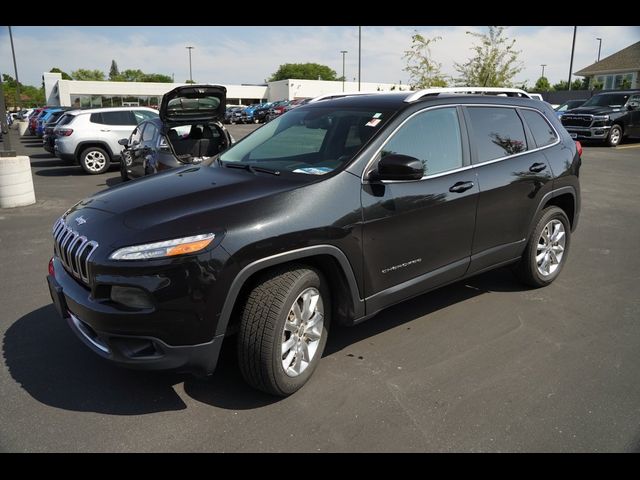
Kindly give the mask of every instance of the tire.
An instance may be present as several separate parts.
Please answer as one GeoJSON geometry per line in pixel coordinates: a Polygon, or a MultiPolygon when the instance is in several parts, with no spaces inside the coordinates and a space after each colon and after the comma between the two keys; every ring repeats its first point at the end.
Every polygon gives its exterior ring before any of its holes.
{"type": "Polygon", "coordinates": [[[609,147],[615,147],[621,143],[623,135],[621,127],[618,125],[613,125],[609,132],[606,142],[609,147]]]}
{"type": "Polygon", "coordinates": [[[79,160],[80,164],[86,173],[95,175],[103,173],[108,170],[111,162],[109,154],[102,148],[98,147],[89,147],[82,151],[79,160]]]}
{"type": "Polygon", "coordinates": [[[121,162],[120,173],[121,178],[123,182],[129,181],[130,180],[127,173],[126,172],[126,163],[123,159],[121,162]]]}
{"type": "Polygon", "coordinates": [[[547,286],[557,278],[565,263],[569,252],[571,236],[570,223],[567,216],[563,210],[555,206],[550,206],[541,211],[536,217],[535,226],[529,237],[527,245],[520,261],[515,267],[514,272],[523,283],[535,288],[547,286]],[[548,228],[552,228],[551,244],[547,243],[548,228]]]}
{"type": "Polygon", "coordinates": [[[326,344],[331,316],[330,293],[326,282],[320,272],[302,265],[294,265],[271,270],[261,277],[243,301],[240,310],[240,327],[238,337],[238,357],[240,370],[245,380],[253,387],[273,395],[288,396],[302,387],[310,378],[319,362],[326,344]],[[316,319],[304,328],[304,298],[308,299],[312,308],[314,295],[318,295],[314,310],[307,308],[307,322],[316,319]],[[298,305],[297,314],[294,303],[298,305]]]}

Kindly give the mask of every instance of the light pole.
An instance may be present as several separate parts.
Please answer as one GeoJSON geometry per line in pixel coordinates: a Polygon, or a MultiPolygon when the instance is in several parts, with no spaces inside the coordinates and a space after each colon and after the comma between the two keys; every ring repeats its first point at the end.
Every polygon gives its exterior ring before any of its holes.
{"type": "Polygon", "coordinates": [[[16,84],[16,99],[15,101],[19,111],[21,106],[20,91],[20,85],[18,75],[16,60],[13,40],[11,26],[8,26],[12,53],[14,68],[16,84]]]}
{"type": "Polygon", "coordinates": [[[599,42],[598,52],[597,61],[598,63],[600,60],[601,50],[602,38],[596,37],[596,41],[597,39],[599,42]]]}
{"type": "Polygon", "coordinates": [[[190,79],[190,83],[193,84],[194,83],[192,77],[192,62],[191,51],[196,47],[191,46],[188,46],[184,48],[187,48],[189,52],[189,65],[190,79]]]}
{"type": "Polygon", "coordinates": [[[541,78],[542,77],[544,77],[544,73],[545,67],[548,65],[546,64],[541,64],[542,70],[541,78]]]}
{"type": "Polygon", "coordinates": [[[577,30],[577,26],[574,26],[573,38],[571,54],[570,67],[569,71],[568,84],[568,88],[569,92],[572,88],[571,87],[571,82],[572,70],[574,55],[575,47],[575,43],[577,30]]]}
{"type": "Polygon", "coordinates": [[[342,54],[342,90],[344,93],[345,87],[345,54],[349,52],[343,50],[339,52],[342,54]]]}
{"type": "Polygon", "coordinates": [[[358,52],[358,91],[360,91],[361,83],[361,26],[358,27],[359,31],[359,35],[358,52]]]}

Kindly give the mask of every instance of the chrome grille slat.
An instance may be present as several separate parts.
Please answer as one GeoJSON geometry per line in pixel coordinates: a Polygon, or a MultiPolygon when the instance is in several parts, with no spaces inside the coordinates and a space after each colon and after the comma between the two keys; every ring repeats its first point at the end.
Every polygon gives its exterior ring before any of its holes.
{"type": "Polygon", "coordinates": [[[88,285],[89,283],[89,269],[88,262],[99,245],[96,241],[89,240],[86,236],[81,235],[66,225],[61,218],[54,225],[52,229],[52,233],[54,241],[54,253],[58,258],[68,272],[88,285]]]}

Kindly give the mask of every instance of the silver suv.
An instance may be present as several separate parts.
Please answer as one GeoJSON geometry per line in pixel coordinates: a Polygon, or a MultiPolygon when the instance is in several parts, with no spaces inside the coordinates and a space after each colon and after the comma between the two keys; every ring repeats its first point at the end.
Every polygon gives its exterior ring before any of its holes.
{"type": "Polygon", "coordinates": [[[122,147],[118,144],[118,140],[129,136],[137,124],[143,121],[159,117],[157,111],[146,107],[116,107],[81,110],[68,112],[54,130],[55,139],[54,154],[59,158],[77,163],[89,174],[101,174],[108,169],[111,161],[119,160],[122,147]]]}

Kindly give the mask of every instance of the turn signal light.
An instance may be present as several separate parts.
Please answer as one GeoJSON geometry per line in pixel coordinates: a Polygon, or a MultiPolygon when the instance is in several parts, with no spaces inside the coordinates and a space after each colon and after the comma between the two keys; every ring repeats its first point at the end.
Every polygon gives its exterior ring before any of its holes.
{"type": "Polygon", "coordinates": [[[578,154],[581,158],[583,151],[583,149],[581,144],[580,141],[575,141],[577,149],[578,154]]]}
{"type": "Polygon", "coordinates": [[[52,257],[49,262],[48,268],[48,272],[50,276],[55,277],[55,272],[54,268],[53,257],[52,257]]]}

